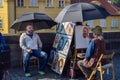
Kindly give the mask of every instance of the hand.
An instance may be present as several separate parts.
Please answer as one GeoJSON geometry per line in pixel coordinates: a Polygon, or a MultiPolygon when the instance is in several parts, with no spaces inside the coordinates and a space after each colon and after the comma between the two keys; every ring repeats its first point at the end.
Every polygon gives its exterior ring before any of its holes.
{"type": "Polygon", "coordinates": [[[28,48],[25,50],[29,53],[32,53],[32,50],[28,48]]]}
{"type": "Polygon", "coordinates": [[[84,63],[85,62],[89,61],[87,59],[83,59],[84,63]]]}

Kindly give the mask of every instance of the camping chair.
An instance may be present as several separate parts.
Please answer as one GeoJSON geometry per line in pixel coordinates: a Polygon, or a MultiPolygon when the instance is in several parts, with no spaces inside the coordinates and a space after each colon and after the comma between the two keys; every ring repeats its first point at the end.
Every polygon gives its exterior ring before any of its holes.
{"type": "Polygon", "coordinates": [[[101,80],[103,80],[103,75],[105,71],[111,69],[112,71],[112,80],[115,80],[115,78],[114,74],[115,76],[114,71],[113,58],[113,57],[115,53],[114,51],[112,54],[108,55],[104,55],[102,59],[108,60],[108,63],[98,67],[97,69],[100,73],[101,80]]]}
{"type": "MultiPolygon", "coordinates": [[[[101,56],[99,58],[97,63],[90,76],[88,79],[88,80],[92,80],[93,76],[96,74],[97,70],[97,68],[102,66],[101,63],[101,59],[102,61],[103,54],[101,54],[101,56]]],[[[100,68],[100,73],[102,73],[102,68],[100,68]]],[[[102,80],[102,77],[101,78],[102,80]]]]}

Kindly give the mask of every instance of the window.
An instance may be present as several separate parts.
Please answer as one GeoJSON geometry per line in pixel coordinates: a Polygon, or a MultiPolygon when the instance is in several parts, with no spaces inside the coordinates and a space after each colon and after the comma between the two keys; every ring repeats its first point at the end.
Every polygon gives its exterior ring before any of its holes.
{"type": "Polygon", "coordinates": [[[49,7],[53,7],[53,0],[46,0],[46,6],[49,7]]]}
{"type": "Polygon", "coordinates": [[[2,19],[0,19],[0,30],[2,27],[2,19]]]}
{"type": "Polygon", "coordinates": [[[114,27],[118,27],[118,20],[116,19],[112,19],[112,24],[111,25],[114,29],[114,27]]]}
{"type": "Polygon", "coordinates": [[[0,0],[0,8],[2,5],[2,0],[0,0]]]}
{"type": "Polygon", "coordinates": [[[58,7],[65,7],[65,0],[58,0],[58,7]]]}
{"type": "Polygon", "coordinates": [[[106,27],[106,19],[100,19],[100,26],[102,27],[106,27]]]}
{"type": "Polygon", "coordinates": [[[38,0],[30,0],[30,5],[31,7],[35,7],[38,6],[37,2],[38,4],[38,0]]]}
{"type": "Polygon", "coordinates": [[[16,0],[16,6],[21,7],[25,6],[24,5],[24,0],[16,0]]]}
{"type": "Polygon", "coordinates": [[[87,24],[91,29],[94,25],[94,21],[93,20],[89,20],[87,23],[87,24]]]}

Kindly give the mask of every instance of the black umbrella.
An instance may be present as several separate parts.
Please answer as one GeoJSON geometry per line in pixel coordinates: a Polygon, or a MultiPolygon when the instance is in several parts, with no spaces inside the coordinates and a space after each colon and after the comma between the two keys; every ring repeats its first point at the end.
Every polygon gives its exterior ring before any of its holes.
{"type": "Polygon", "coordinates": [[[36,30],[42,29],[46,29],[50,28],[55,25],[57,24],[57,23],[53,21],[50,17],[43,13],[27,13],[25,14],[24,14],[20,17],[14,21],[15,22],[11,25],[11,29],[12,28],[19,31],[25,30],[26,25],[31,24],[33,25],[36,30]]]}
{"type": "Polygon", "coordinates": [[[90,3],[83,3],[79,2],[81,3],[75,3],[65,7],[59,14],[56,18],[55,21],[59,23],[64,22],[81,22],[89,20],[98,19],[100,19],[105,18],[110,15],[103,7],[90,3]]]}

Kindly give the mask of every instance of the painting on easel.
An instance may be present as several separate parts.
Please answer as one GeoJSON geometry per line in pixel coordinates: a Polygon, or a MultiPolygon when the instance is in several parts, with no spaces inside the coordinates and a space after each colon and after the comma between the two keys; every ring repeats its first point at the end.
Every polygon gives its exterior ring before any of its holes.
{"type": "Polygon", "coordinates": [[[90,40],[88,36],[89,36],[89,28],[86,26],[78,26],[76,27],[75,28],[75,46],[76,44],[75,48],[78,49],[80,49],[87,48],[89,44],[89,40],[90,40]],[[79,43],[79,44],[78,45],[78,43],[79,43]]]}

